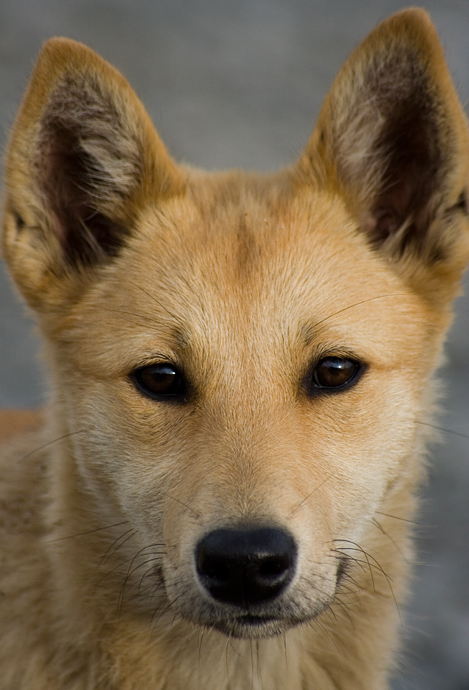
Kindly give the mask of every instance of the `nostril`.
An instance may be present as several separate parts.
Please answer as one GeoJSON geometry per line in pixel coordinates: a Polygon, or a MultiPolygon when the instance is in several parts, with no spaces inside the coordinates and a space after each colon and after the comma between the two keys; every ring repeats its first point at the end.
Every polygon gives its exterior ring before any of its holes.
{"type": "Polygon", "coordinates": [[[259,562],[259,575],[267,579],[273,579],[280,575],[281,576],[290,566],[290,559],[287,554],[282,556],[278,556],[266,557],[259,562]]]}
{"type": "Polygon", "coordinates": [[[292,536],[284,530],[273,528],[259,528],[255,529],[219,529],[209,533],[196,546],[196,563],[199,580],[212,597],[219,601],[245,607],[274,599],[283,591],[291,580],[295,571],[297,550],[292,536]]]}
{"type": "Polygon", "coordinates": [[[229,579],[230,575],[230,570],[229,565],[224,558],[224,557],[209,551],[209,549],[203,547],[198,550],[197,566],[198,572],[202,573],[211,580],[225,581],[229,579]]]}

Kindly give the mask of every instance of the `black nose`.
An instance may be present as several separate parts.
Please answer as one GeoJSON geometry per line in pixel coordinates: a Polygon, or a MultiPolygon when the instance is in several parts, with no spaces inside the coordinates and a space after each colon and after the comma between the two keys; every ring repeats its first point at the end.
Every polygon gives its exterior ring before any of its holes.
{"type": "Polygon", "coordinates": [[[199,580],[215,600],[248,608],[247,607],[274,599],[284,590],[294,575],[297,551],[293,537],[286,531],[275,528],[260,528],[256,529],[220,529],[209,532],[196,546],[196,561],[199,580]]]}

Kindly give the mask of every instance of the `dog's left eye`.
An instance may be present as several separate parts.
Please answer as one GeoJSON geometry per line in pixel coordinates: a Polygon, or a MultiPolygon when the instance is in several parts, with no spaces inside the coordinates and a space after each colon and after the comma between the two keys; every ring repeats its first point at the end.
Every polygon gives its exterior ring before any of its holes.
{"type": "Polygon", "coordinates": [[[360,364],[352,359],[328,356],[318,361],[313,369],[309,379],[308,392],[312,392],[317,389],[326,390],[340,390],[348,387],[355,381],[361,369],[360,364]]]}
{"type": "Polygon", "coordinates": [[[136,369],[131,375],[132,380],[140,392],[153,399],[162,401],[181,402],[185,402],[187,395],[187,383],[181,372],[174,366],[170,364],[153,364],[136,369]]]}

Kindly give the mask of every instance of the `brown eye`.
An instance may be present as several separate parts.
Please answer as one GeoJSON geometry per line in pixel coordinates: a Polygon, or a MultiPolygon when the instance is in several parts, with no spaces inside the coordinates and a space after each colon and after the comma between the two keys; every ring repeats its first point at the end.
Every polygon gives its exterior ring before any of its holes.
{"type": "Polygon", "coordinates": [[[321,389],[338,390],[348,387],[355,379],[361,368],[359,363],[353,360],[347,358],[333,357],[325,357],[318,362],[312,371],[311,384],[312,389],[321,389]]]}
{"type": "Polygon", "coordinates": [[[154,364],[136,369],[130,376],[139,391],[148,397],[159,401],[178,402],[185,402],[187,395],[187,383],[181,372],[174,366],[170,364],[154,364]]]}

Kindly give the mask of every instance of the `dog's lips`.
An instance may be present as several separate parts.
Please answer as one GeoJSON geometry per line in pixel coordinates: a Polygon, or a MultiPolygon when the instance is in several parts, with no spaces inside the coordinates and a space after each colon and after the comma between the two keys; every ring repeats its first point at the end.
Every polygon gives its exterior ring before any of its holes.
{"type": "Polygon", "coordinates": [[[301,621],[294,621],[286,620],[281,617],[254,615],[250,614],[244,614],[237,617],[214,620],[211,625],[206,627],[215,628],[229,637],[242,638],[266,638],[275,636],[284,633],[290,628],[298,624],[301,621]]]}
{"type": "Polygon", "coordinates": [[[204,627],[215,629],[231,637],[242,638],[268,638],[283,634],[292,628],[310,621],[316,618],[330,606],[330,600],[321,604],[314,612],[305,610],[296,612],[279,610],[274,612],[270,611],[256,613],[244,611],[225,615],[213,615],[198,623],[204,627]]]}
{"type": "Polygon", "coordinates": [[[279,620],[279,619],[272,616],[259,616],[250,614],[246,614],[235,619],[238,624],[249,626],[258,626],[279,620]]]}

